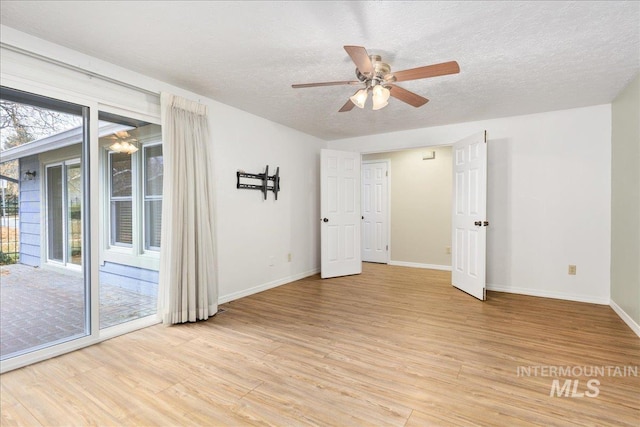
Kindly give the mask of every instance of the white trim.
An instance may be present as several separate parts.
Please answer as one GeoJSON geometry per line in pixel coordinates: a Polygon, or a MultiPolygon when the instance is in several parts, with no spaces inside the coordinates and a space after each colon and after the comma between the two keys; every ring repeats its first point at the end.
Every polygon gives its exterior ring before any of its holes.
{"type": "Polygon", "coordinates": [[[611,304],[609,298],[600,298],[589,296],[580,295],[549,291],[527,288],[509,287],[501,285],[491,284],[487,284],[486,289],[490,291],[502,292],[541,297],[565,300],[605,305],[611,304]]]}
{"type": "Polygon", "coordinates": [[[447,271],[451,271],[453,267],[445,265],[439,265],[420,263],[408,262],[402,261],[398,261],[390,260],[389,265],[406,267],[415,268],[429,269],[447,271]]]}
{"type": "Polygon", "coordinates": [[[319,273],[321,268],[314,268],[314,269],[279,279],[244,290],[236,292],[223,296],[219,296],[218,301],[219,305],[235,300],[273,288],[299,280],[319,273]]]}
{"type": "Polygon", "coordinates": [[[623,310],[618,304],[611,300],[609,305],[616,313],[631,329],[639,338],[640,336],[640,325],[623,310]]]}

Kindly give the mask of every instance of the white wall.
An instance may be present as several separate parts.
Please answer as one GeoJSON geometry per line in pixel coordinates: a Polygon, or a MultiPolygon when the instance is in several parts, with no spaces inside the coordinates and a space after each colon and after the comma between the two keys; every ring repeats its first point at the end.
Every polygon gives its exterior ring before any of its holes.
{"type": "Polygon", "coordinates": [[[370,153],[398,149],[449,144],[479,131],[487,130],[489,159],[488,172],[488,252],[487,281],[489,289],[607,304],[609,303],[611,145],[611,105],[602,105],[583,108],[420,129],[331,141],[328,148],[370,153]],[[569,263],[577,265],[577,275],[570,277],[567,273],[569,263]]]}
{"type": "MultiPolygon", "coordinates": [[[[319,150],[325,143],[318,139],[238,110],[219,104],[212,109],[214,152],[216,160],[216,182],[217,202],[219,291],[220,301],[226,301],[313,274],[319,270],[319,150]],[[260,191],[236,189],[236,171],[240,169],[250,173],[263,173],[267,164],[271,176],[280,167],[281,191],[276,202],[273,194],[269,193],[265,201],[260,191]],[[288,262],[289,252],[292,260],[288,262]]],[[[254,182],[242,178],[242,182],[254,182]]]]}
{"type": "Polygon", "coordinates": [[[611,278],[611,305],[640,337],[640,74],[616,97],[612,104],[612,235],[611,243],[612,253],[611,278]]]}

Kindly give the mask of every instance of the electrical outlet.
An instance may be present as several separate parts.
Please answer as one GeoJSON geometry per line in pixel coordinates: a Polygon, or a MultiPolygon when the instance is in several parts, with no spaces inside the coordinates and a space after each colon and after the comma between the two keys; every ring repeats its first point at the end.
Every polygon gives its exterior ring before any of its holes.
{"type": "Polygon", "coordinates": [[[270,256],[269,259],[269,266],[273,267],[275,264],[275,258],[274,256],[270,256]]]}
{"type": "Polygon", "coordinates": [[[576,265],[569,265],[568,268],[568,274],[571,275],[576,275],[576,265]]]}
{"type": "Polygon", "coordinates": [[[290,253],[288,253],[288,262],[291,262],[292,260],[292,254],[290,253]]]}
{"type": "Polygon", "coordinates": [[[446,254],[449,254],[450,256],[451,252],[451,247],[447,247],[445,248],[446,254]]]}

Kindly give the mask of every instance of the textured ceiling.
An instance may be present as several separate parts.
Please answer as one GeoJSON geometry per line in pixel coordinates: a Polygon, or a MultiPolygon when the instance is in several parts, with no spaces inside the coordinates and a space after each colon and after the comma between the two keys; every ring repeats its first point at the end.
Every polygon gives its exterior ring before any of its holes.
{"type": "Polygon", "coordinates": [[[609,103],[640,70],[640,2],[480,2],[288,2],[128,1],[36,2],[3,0],[0,4],[0,22],[5,25],[184,88],[279,123],[328,140],[460,122],[609,103]],[[452,60],[459,62],[461,73],[398,84],[431,100],[419,109],[392,98],[386,108],[376,111],[354,108],[351,112],[337,113],[356,87],[346,86],[292,89],[290,84],[353,79],[355,67],[344,50],[343,45],[365,45],[370,54],[379,54],[395,71],[452,60]]]}

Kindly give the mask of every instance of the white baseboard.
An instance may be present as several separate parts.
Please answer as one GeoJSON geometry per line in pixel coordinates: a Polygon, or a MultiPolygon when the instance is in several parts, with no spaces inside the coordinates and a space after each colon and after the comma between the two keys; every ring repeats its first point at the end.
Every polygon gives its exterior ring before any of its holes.
{"type": "Polygon", "coordinates": [[[610,304],[611,308],[615,311],[618,316],[627,324],[638,337],[640,337],[640,325],[633,320],[621,307],[612,300],[611,299],[610,304]]]}
{"type": "Polygon", "coordinates": [[[218,297],[218,304],[222,304],[241,298],[273,288],[311,276],[320,272],[319,267],[305,272],[289,276],[266,283],[244,290],[218,297]]]}
{"type": "Polygon", "coordinates": [[[589,296],[570,294],[526,288],[509,287],[492,284],[487,284],[486,289],[492,291],[512,293],[533,296],[565,300],[606,305],[610,304],[609,298],[598,298],[589,296]]]}
{"type": "Polygon", "coordinates": [[[395,261],[391,260],[388,265],[416,268],[430,269],[447,271],[451,271],[451,266],[442,265],[438,265],[418,263],[399,261],[395,261]]]}

